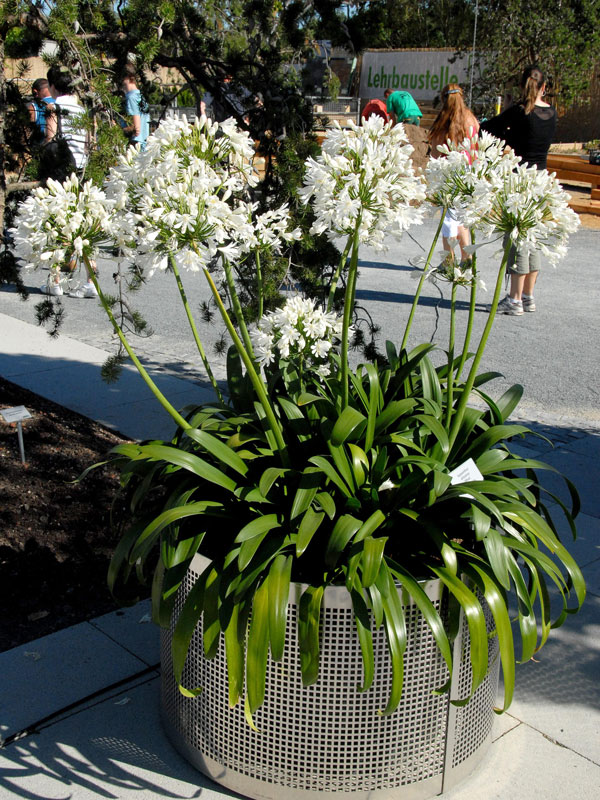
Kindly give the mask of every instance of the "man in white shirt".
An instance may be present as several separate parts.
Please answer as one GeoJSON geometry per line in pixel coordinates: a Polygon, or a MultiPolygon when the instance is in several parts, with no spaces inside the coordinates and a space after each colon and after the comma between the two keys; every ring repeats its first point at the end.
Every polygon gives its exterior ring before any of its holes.
{"type": "Polygon", "coordinates": [[[72,92],[70,76],[58,67],[52,67],[48,72],[48,81],[55,104],[56,114],[48,114],[46,128],[46,142],[50,143],[57,133],[62,133],[62,137],[66,140],[74,161],[75,169],[81,170],[85,167],[88,157],[88,133],[86,129],[84,120],[85,110],[80,104],[77,98],[72,92]],[[60,121],[56,117],[60,113],[60,121]]]}

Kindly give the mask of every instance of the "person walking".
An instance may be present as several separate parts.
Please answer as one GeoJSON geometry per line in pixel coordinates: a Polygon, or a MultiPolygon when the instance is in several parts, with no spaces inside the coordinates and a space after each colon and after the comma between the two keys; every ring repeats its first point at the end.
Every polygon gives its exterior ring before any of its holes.
{"type": "MultiPolygon", "coordinates": [[[[479,123],[470,109],[466,106],[462,89],[456,82],[445,86],[441,93],[442,107],[431,128],[428,136],[431,149],[431,158],[440,158],[443,154],[438,151],[438,146],[450,142],[456,145],[479,131],[479,123]]],[[[458,241],[462,262],[470,258],[464,248],[470,244],[470,234],[468,229],[461,225],[452,211],[447,210],[442,227],[443,248],[448,252],[454,252],[449,240],[454,239],[458,241]]]]}
{"type": "Polygon", "coordinates": [[[122,80],[122,88],[125,95],[125,114],[131,118],[131,123],[123,127],[123,132],[129,136],[132,144],[139,144],[141,151],[145,149],[150,127],[150,117],[148,105],[137,85],[137,78],[135,69],[129,64],[125,69],[122,80]]]}
{"type": "Polygon", "coordinates": [[[51,94],[48,81],[44,78],[37,78],[32,85],[32,94],[33,100],[27,106],[31,123],[35,126],[38,139],[41,143],[46,137],[46,124],[50,106],[54,104],[54,99],[51,94]]]}
{"type": "Polygon", "coordinates": [[[394,91],[388,88],[384,93],[384,97],[386,100],[386,109],[388,113],[393,120],[394,124],[403,123],[412,124],[419,127],[422,113],[414,99],[410,93],[405,91],[394,91]]]}
{"type": "MultiPolygon", "coordinates": [[[[519,101],[497,116],[483,123],[480,128],[503,140],[521,158],[523,163],[544,170],[547,164],[547,155],[555,134],[558,113],[544,99],[546,88],[546,79],[539,66],[531,65],[524,70],[520,84],[523,95],[519,101]]],[[[541,256],[538,250],[527,252],[513,246],[510,251],[507,269],[510,276],[510,291],[498,306],[498,312],[510,315],[521,315],[525,312],[536,312],[534,289],[541,266],[541,256]]]]}

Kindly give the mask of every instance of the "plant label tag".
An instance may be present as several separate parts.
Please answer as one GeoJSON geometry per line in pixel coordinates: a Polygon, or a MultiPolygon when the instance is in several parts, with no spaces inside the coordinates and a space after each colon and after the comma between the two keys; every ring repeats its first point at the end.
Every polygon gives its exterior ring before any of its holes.
{"type": "Polygon", "coordinates": [[[14,423],[25,419],[32,418],[30,413],[23,405],[4,409],[0,413],[5,421],[8,423],[14,423]]]}
{"type": "Polygon", "coordinates": [[[451,476],[451,485],[463,483],[476,480],[484,480],[483,476],[472,458],[471,457],[448,474],[451,476]]]}

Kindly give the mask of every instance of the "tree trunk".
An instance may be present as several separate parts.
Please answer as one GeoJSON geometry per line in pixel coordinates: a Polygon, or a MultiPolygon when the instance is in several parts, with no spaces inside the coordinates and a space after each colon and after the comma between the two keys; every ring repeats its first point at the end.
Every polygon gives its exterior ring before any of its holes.
{"type": "Polygon", "coordinates": [[[4,35],[0,36],[0,243],[4,243],[4,221],[6,200],[5,147],[5,124],[7,103],[6,82],[6,78],[4,64],[4,35]]]}

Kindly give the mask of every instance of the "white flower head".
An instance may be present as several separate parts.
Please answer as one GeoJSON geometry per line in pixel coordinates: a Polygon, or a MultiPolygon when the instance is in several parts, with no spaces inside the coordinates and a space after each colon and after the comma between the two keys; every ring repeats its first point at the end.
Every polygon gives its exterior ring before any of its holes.
{"type": "Polygon", "coordinates": [[[325,233],[331,238],[341,235],[351,235],[358,224],[359,241],[379,249],[386,248],[386,238],[391,235],[399,238],[409,226],[422,221],[422,212],[418,205],[425,197],[423,180],[415,175],[410,155],[413,149],[408,140],[402,125],[393,126],[375,115],[359,125],[350,122],[350,127],[342,129],[336,123],[324,142],[322,154],[315,159],[309,158],[303,187],[300,191],[300,197],[305,204],[311,202],[316,218],[311,231],[318,234],[325,233]]]}

